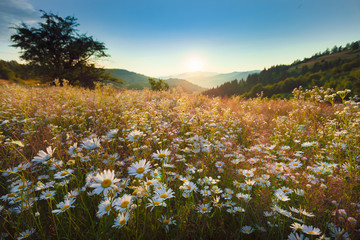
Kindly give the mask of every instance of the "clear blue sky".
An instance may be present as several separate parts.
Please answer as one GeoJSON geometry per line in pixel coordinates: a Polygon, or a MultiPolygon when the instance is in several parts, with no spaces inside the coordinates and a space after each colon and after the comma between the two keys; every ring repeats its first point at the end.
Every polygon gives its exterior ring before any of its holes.
{"type": "Polygon", "coordinates": [[[11,23],[25,22],[35,24],[40,21],[40,9],[57,14],[63,17],[71,15],[78,18],[79,32],[91,35],[97,40],[105,43],[111,57],[101,61],[100,65],[109,68],[121,68],[152,76],[162,76],[196,70],[219,72],[243,71],[267,68],[274,65],[291,63],[295,60],[304,58],[337,45],[344,45],[349,42],[360,40],[360,0],[194,0],[38,0],[0,0],[0,59],[11,60],[18,60],[18,49],[10,47],[9,37],[12,31],[8,29],[11,23]]]}

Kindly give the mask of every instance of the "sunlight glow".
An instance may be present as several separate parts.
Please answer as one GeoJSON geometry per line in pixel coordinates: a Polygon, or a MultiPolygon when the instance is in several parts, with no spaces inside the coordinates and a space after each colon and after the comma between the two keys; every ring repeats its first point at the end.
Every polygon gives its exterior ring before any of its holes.
{"type": "Polygon", "coordinates": [[[197,56],[192,56],[186,60],[186,67],[188,71],[193,72],[200,71],[204,69],[204,62],[202,58],[197,56]]]}

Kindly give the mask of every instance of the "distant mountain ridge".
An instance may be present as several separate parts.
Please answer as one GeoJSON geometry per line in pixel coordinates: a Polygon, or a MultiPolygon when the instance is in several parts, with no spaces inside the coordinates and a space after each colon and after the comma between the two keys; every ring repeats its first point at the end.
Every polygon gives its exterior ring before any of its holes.
{"type": "Polygon", "coordinates": [[[233,80],[238,80],[245,79],[251,74],[258,73],[261,71],[259,70],[255,70],[251,71],[237,72],[225,73],[203,72],[191,72],[165,77],[162,78],[178,78],[186,80],[192,83],[200,86],[206,88],[211,88],[216,87],[222,84],[233,80]]]}
{"type": "Polygon", "coordinates": [[[228,96],[239,95],[243,97],[255,97],[260,95],[264,97],[291,97],[293,89],[301,86],[305,89],[311,89],[316,86],[325,88],[331,88],[337,91],[348,89],[351,90],[352,95],[360,95],[360,40],[339,47],[335,46],[330,50],[330,49],[315,54],[311,57],[295,61],[289,65],[281,65],[273,66],[258,73],[251,74],[244,80],[234,80],[223,84],[215,88],[209,89],[201,94],[211,96],[228,96]]]}
{"type": "MultiPolygon", "coordinates": [[[[133,72],[123,69],[106,69],[106,72],[110,73],[113,76],[123,81],[125,83],[121,84],[113,82],[112,82],[115,86],[120,87],[122,87],[130,89],[136,89],[140,90],[146,88],[150,88],[150,85],[148,79],[149,77],[142,74],[137,73],[133,72]]],[[[194,84],[182,79],[173,78],[165,80],[169,85],[170,88],[176,88],[181,87],[184,92],[191,93],[199,93],[204,91],[208,88],[204,88],[194,84]]]]}

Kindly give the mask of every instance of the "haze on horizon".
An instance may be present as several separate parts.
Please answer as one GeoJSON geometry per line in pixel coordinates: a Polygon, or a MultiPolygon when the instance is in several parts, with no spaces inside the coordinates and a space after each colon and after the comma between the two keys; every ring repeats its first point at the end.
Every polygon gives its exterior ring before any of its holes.
{"type": "Polygon", "coordinates": [[[329,48],[346,44],[360,39],[359,25],[360,21],[360,2],[355,0],[260,0],[256,1],[244,0],[171,0],[134,0],[130,1],[94,0],[59,1],[37,0],[1,0],[0,5],[0,60],[19,60],[19,50],[9,46],[11,43],[9,39],[12,32],[10,27],[23,21],[31,25],[41,21],[39,9],[57,14],[63,17],[74,16],[78,19],[80,33],[85,33],[104,43],[111,57],[99,62],[101,66],[108,68],[120,68],[154,77],[172,75],[192,71],[206,71],[223,73],[237,71],[261,70],[279,64],[289,64],[298,59],[302,59],[329,48]]]}

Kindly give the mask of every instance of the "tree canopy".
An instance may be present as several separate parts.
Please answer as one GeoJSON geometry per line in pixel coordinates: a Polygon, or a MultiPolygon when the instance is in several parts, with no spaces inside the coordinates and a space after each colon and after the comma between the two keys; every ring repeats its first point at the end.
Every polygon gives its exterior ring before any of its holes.
{"type": "Polygon", "coordinates": [[[110,56],[105,52],[106,48],[103,42],[95,41],[92,36],[88,36],[85,34],[79,34],[76,28],[79,25],[75,17],[68,16],[64,18],[54,14],[42,11],[42,16],[40,17],[46,21],[40,22],[38,27],[31,27],[24,23],[14,27],[16,33],[11,36],[11,40],[15,43],[11,46],[21,49],[21,53],[20,58],[24,60],[32,66],[34,71],[40,76],[42,81],[49,82],[59,79],[61,81],[65,79],[71,84],[77,84],[88,87],[93,87],[95,81],[100,81],[112,78],[109,74],[105,73],[104,69],[96,67],[94,60],[103,57],[110,56]]]}

